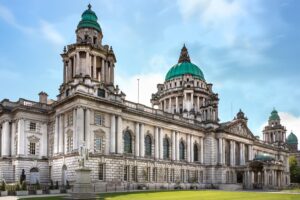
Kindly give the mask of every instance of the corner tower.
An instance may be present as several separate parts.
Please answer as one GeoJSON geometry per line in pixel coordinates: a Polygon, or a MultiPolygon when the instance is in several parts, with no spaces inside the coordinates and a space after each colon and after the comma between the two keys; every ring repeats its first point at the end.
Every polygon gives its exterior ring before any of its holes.
{"type": "Polygon", "coordinates": [[[171,68],[166,75],[164,84],[158,84],[157,89],[158,91],[154,94],[152,94],[151,102],[153,106],[158,106],[162,111],[170,113],[180,115],[184,117],[197,120],[203,122],[210,122],[214,123],[218,122],[218,95],[212,91],[212,84],[206,82],[202,70],[198,66],[192,63],[189,55],[188,50],[184,44],[181,50],[180,57],[179,55],[178,63],[171,68]]]}
{"type": "Polygon", "coordinates": [[[298,152],[298,139],[296,135],[292,132],[288,135],[286,142],[288,147],[291,152],[296,153],[298,152]]]}
{"type": "Polygon", "coordinates": [[[83,12],[81,19],[77,26],[76,33],[76,43],[68,45],[64,49],[63,53],[61,55],[63,59],[63,83],[60,87],[60,94],[58,95],[58,99],[62,99],[75,93],[76,92],[82,92],[91,95],[103,97],[107,97],[112,94],[116,95],[120,94],[118,88],[114,86],[114,73],[116,58],[111,46],[102,44],[103,35],[102,30],[98,22],[98,18],[89,3],[88,9],[83,12]]]}
{"type": "Polygon", "coordinates": [[[280,118],[277,111],[274,107],[273,111],[272,111],[268,121],[268,125],[266,126],[265,127],[263,131],[263,138],[265,142],[273,144],[274,143],[280,144],[285,143],[286,133],[286,128],[283,126],[281,124],[280,118]]]}

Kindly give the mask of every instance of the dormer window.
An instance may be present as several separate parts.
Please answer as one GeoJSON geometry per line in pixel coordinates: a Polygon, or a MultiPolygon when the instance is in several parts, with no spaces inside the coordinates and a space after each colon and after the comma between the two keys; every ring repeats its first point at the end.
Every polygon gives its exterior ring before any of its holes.
{"type": "Polygon", "coordinates": [[[97,40],[97,37],[93,37],[93,44],[96,44],[97,40]]]}
{"type": "Polygon", "coordinates": [[[98,96],[101,97],[105,98],[105,90],[103,89],[98,89],[98,96]]]}

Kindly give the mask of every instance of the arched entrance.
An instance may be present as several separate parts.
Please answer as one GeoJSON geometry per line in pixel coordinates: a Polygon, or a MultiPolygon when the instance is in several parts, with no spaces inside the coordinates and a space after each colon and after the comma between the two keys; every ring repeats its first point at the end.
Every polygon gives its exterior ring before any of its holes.
{"type": "Polygon", "coordinates": [[[39,172],[38,168],[34,167],[35,168],[31,168],[30,171],[30,184],[37,184],[35,183],[39,182],[40,177],[39,176],[39,172]]]}
{"type": "Polygon", "coordinates": [[[62,184],[65,185],[66,185],[67,181],[67,169],[66,165],[63,165],[62,170],[62,184]]]}

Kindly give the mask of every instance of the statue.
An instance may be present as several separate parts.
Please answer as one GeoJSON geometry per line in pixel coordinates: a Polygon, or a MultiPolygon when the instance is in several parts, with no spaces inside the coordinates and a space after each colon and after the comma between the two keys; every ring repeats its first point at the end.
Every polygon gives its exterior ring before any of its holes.
{"type": "Polygon", "coordinates": [[[80,168],[84,168],[85,167],[85,163],[87,159],[88,161],[88,149],[86,148],[84,143],[80,146],[79,153],[79,157],[78,161],[79,165],[80,168]]]}
{"type": "Polygon", "coordinates": [[[23,169],[22,168],[22,173],[20,177],[20,184],[24,183],[22,182],[26,180],[25,170],[23,169]]]}

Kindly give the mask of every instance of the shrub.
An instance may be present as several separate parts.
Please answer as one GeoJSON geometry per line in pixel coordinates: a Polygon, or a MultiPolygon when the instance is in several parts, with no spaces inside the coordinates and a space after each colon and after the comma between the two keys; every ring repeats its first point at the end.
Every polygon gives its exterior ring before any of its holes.
{"type": "Polygon", "coordinates": [[[6,189],[6,184],[4,180],[3,180],[1,184],[0,190],[3,191],[7,190],[6,189]]]}
{"type": "Polygon", "coordinates": [[[59,189],[58,181],[56,181],[55,188],[53,189],[59,189]]]}
{"type": "Polygon", "coordinates": [[[50,180],[50,185],[49,189],[51,190],[55,189],[54,188],[53,180],[50,180]]]}
{"type": "Polygon", "coordinates": [[[22,190],[21,189],[21,187],[19,181],[16,185],[16,186],[15,190],[18,191],[22,190]]]}
{"type": "Polygon", "coordinates": [[[21,190],[27,190],[27,185],[26,181],[23,181],[21,186],[21,190]]]}
{"type": "Polygon", "coordinates": [[[38,180],[36,183],[36,190],[41,190],[41,186],[38,180]]]}
{"type": "Polygon", "coordinates": [[[71,187],[69,181],[67,179],[66,184],[66,189],[71,189],[71,187]]]}

